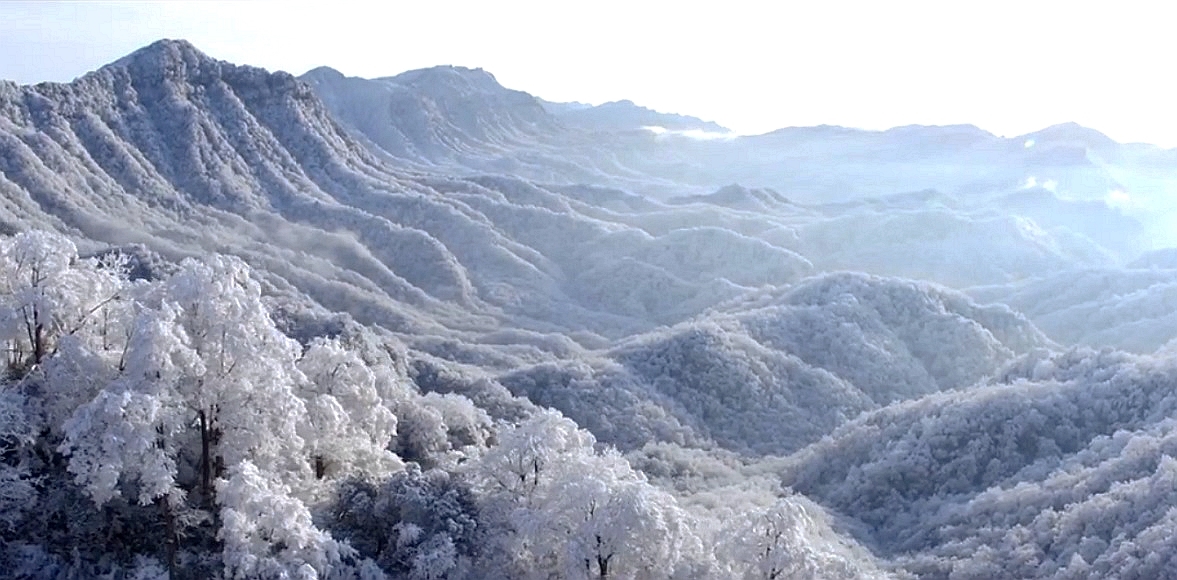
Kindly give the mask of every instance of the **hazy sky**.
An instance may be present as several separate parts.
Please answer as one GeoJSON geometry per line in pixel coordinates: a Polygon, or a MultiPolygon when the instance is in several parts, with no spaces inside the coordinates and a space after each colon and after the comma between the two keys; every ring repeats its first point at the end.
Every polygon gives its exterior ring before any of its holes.
{"type": "Polygon", "coordinates": [[[1016,135],[1070,120],[1099,129],[1117,139],[1177,146],[1177,97],[1170,58],[1177,53],[1169,10],[1160,2],[909,1],[695,2],[587,1],[466,1],[422,0],[357,3],[337,0],[321,2],[145,2],[99,3],[0,2],[0,78],[26,82],[71,79],[160,38],[185,38],[215,58],[299,74],[323,64],[351,75],[372,77],[444,63],[486,68],[503,84],[551,100],[599,103],[626,98],[655,109],[698,116],[749,134],[792,125],[838,124],[872,129],[911,124],[972,123],[1002,135],[1016,135]]]}

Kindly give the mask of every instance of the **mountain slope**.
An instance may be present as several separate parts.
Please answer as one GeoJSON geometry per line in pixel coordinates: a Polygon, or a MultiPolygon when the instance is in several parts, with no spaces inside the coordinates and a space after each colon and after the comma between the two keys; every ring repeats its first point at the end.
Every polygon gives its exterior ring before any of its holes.
{"type": "Polygon", "coordinates": [[[1120,353],[1077,350],[1062,354],[1034,353],[1011,364],[992,386],[967,392],[936,395],[867,414],[791,458],[783,482],[860,523],[858,535],[867,544],[921,576],[977,578],[1168,577],[1175,571],[1170,547],[1158,543],[1172,531],[1174,425],[1170,417],[1177,402],[1170,387],[1174,378],[1173,359],[1149,359],[1120,353]]]}
{"type": "MultiPolygon", "coordinates": [[[[613,472],[646,495],[649,482],[625,463],[643,465],[680,499],[632,504],[753,525],[777,501],[811,525],[831,511],[840,525],[810,529],[833,545],[852,546],[837,533],[853,534],[900,572],[930,577],[1165,576],[1172,503],[1172,343],[1152,358],[1113,351],[1061,350],[1032,321],[1061,343],[1087,342],[1149,351],[1175,337],[1171,253],[1155,252],[1121,268],[1150,245],[1155,226],[1131,210],[1137,193],[1108,189],[1142,183],[1163,191],[1173,169],[1165,152],[1146,145],[1123,146],[1075,125],[1008,140],[970,126],[898,128],[881,132],[832,127],[792,128],[760,136],[706,140],[673,131],[711,128],[621,102],[598,110],[548,104],[502,87],[486,72],[445,66],[376,80],[350,79],[325,68],[297,77],[217,61],[181,41],[161,41],[68,84],[0,85],[0,234],[42,228],[64,232],[83,249],[70,265],[123,248],[132,253],[135,276],[166,277],[180,257],[240,255],[260,280],[253,312],[299,342],[286,345],[291,365],[316,338],[337,337],[388,375],[422,390],[395,401],[398,457],[424,467],[398,481],[468,500],[487,491],[464,489],[459,465],[511,435],[525,452],[534,441],[575,443],[564,482],[613,472]],[[633,125],[655,121],[671,130],[661,136],[633,125]],[[785,486],[807,495],[806,501],[781,500],[785,486]]],[[[705,545],[727,531],[703,532],[681,551],[711,557],[705,545]]],[[[333,354],[320,350],[320,379],[334,378],[333,354]]],[[[81,385],[97,380],[70,367],[81,385]]]]}
{"type": "Polygon", "coordinates": [[[363,133],[376,145],[398,158],[436,162],[482,148],[503,152],[560,129],[535,99],[525,93],[503,89],[488,72],[457,67],[438,67],[407,72],[397,76],[371,80],[345,77],[333,69],[321,66],[299,77],[309,84],[331,109],[336,117],[351,126],[363,129],[363,133]]]}
{"type": "MultiPolygon", "coordinates": [[[[4,86],[0,102],[0,186],[15,189],[1,218],[15,228],[40,224],[68,231],[90,245],[139,243],[170,258],[215,251],[238,253],[268,273],[275,288],[305,293],[330,309],[350,312],[360,320],[419,335],[491,331],[503,323],[542,332],[580,328],[615,336],[691,316],[716,301],[732,297],[745,285],[791,282],[810,270],[807,261],[784,249],[724,231],[683,231],[651,236],[606,214],[596,214],[558,192],[512,178],[460,178],[423,175],[370,151],[336,122],[309,86],[290,76],[216,61],[182,41],[161,41],[67,85],[4,86]],[[756,272],[727,271],[729,281],[716,284],[709,274],[726,264],[716,256],[727,247],[767,264],[756,272]],[[601,294],[590,288],[591,277],[615,270],[618,264],[630,264],[633,292],[601,294]],[[675,286],[674,294],[654,294],[648,288],[675,286]]],[[[503,135],[488,119],[440,97],[429,102],[444,108],[448,119],[466,115],[470,123],[429,129],[470,148],[503,135]]],[[[441,83],[439,90],[499,91],[492,78],[481,72],[446,69],[397,77],[396,82],[422,89],[441,83]]],[[[521,93],[506,100],[523,102],[521,115],[542,126],[545,112],[521,93]]]]}
{"type": "Polygon", "coordinates": [[[764,454],[788,453],[822,437],[864,411],[942,391],[964,390],[992,375],[1019,354],[1053,345],[1025,319],[1003,307],[981,307],[959,293],[925,284],[856,274],[829,274],[805,280],[791,288],[745,295],[695,320],[627,339],[604,353],[585,353],[579,360],[556,364],[547,363],[510,372],[499,379],[511,390],[543,405],[557,408],[610,443],[628,450],[655,441],[694,445],[709,441],[729,449],[764,454]]]}

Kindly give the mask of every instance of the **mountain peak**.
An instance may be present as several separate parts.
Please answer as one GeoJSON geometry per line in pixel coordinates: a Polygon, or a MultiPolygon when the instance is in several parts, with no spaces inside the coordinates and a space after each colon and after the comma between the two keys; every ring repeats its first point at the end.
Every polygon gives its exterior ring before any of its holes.
{"type": "Polygon", "coordinates": [[[319,66],[308,71],[301,76],[305,80],[342,80],[347,77],[341,72],[328,66],[319,66]]]}
{"type": "Polygon", "coordinates": [[[1110,147],[1116,145],[1116,141],[1099,131],[1086,127],[1075,122],[1067,122],[1050,126],[1041,130],[1018,137],[1019,140],[1032,140],[1041,144],[1047,143],[1058,144],[1073,144],[1082,145],[1088,148],[1097,148],[1110,147]]]}
{"type": "Polygon", "coordinates": [[[187,86],[199,86],[208,87],[223,82],[233,85],[235,90],[251,94],[288,94],[303,100],[313,97],[310,88],[300,83],[290,74],[282,71],[271,72],[262,68],[244,65],[237,65],[211,57],[186,40],[162,39],[142,48],[82,78],[104,83],[107,78],[124,76],[139,90],[149,87],[171,87],[165,90],[188,94],[187,86]]]}
{"type": "Polygon", "coordinates": [[[919,124],[909,124],[888,129],[882,132],[895,135],[900,134],[947,135],[970,135],[980,137],[993,138],[993,134],[978,127],[972,124],[925,125],[919,124]]]}
{"type": "Polygon", "coordinates": [[[376,80],[389,81],[402,85],[425,87],[435,86],[442,87],[464,87],[476,89],[481,92],[497,92],[506,90],[491,73],[481,68],[472,68],[450,65],[444,65],[408,71],[391,77],[386,77],[376,80]]]}
{"type": "Polygon", "coordinates": [[[546,107],[566,124],[594,130],[632,131],[648,127],[658,127],[669,130],[698,130],[715,133],[728,133],[728,129],[716,123],[689,116],[662,112],[639,105],[628,99],[605,102],[597,106],[571,106],[567,104],[553,103],[546,107]]]}
{"type": "Polygon", "coordinates": [[[152,79],[173,82],[197,82],[219,76],[226,66],[233,66],[208,56],[188,41],[179,39],[163,39],[146,46],[98,70],[98,73],[120,69],[126,70],[132,77],[145,80],[152,79]]]}
{"type": "Polygon", "coordinates": [[[454,66],[438,66],[401,73],[395,76],[372,79],[349,77],[327,68],[314,69],[302,76],[337,118],[391,155],[415,159],[427,159],[434,163],[451,157],[458,149],[486,147],[488,151],[501,151],[507,144],[533,140],[538,135],[547,135],[556,130],[556,124],[532,95],[501,86],[493,75],[483,69],[454,66]]]}
{"type": "Polygon", "coordinates": [[[163,61],[182,61],[191,62],[214,61],[213,59],[198,49],[187,40],[179,39],[161,39],[135,51],[111,64],[114,65],[130,65],[134,63],[146,61],[158,62],[163,61]]]}
{"type": "Polygon", "coordinates": [[[147,45],[135,52],[168,51],[176,51],[202,53],[192,43],[184,39],[174,39],[164,38],[147,45]]]}

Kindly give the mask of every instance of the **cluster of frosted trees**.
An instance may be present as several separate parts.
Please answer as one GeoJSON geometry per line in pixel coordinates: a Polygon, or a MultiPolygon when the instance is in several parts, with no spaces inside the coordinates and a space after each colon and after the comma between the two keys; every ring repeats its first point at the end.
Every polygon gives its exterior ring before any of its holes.
{"type": "Polygon", "coordinates": [[[853,517],[873,531],[872,549],[920,577],[977,578],[1177,578],[1177,554],[1171,543],[1177,524],[1177,392],[1177,359],[1164,352],[1151,356],[1078,348],[1063,352],[1037,350],[1012,362],[995,377],[995,384],[963,391],[937,394],[866,413],[793,457],[784,479],[795,490],[853,517]]]}
{"type": "Polygon", "coordinates": [[[297,343],[278,330],[249,267],[236,258],[189,259],[160,280],[131,280],[120,255],[86,259],[65,237],[34,231],[0,241],[0,340],[7,360],[0,390],[0,567],[19,577],[443,578],[486,577],[541,578],[776,578],[850,576],[867,573],[831,534],[819,509],[794,497],[765,500],[736,514],[693,513],[678,497],[650,483],[622,457],[555,412],[543,410],[516,424],[497,423],[463,396],[418,393],[406,371],[403,350],[363,329],[297,343]]]}

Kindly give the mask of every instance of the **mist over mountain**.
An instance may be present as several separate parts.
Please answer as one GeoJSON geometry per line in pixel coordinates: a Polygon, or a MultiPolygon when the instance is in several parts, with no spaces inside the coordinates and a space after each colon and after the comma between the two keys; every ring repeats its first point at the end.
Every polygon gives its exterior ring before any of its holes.
{"type": "Polygon", "coordinates": [[[299,77],[218,61],[186,42],[165,39],[66,84],[0,85],[0,332],[8,362],[0,398],[0,564],[22,577],[164,578],[173,573],[246,577],[490,578],[591,576],[624,578],[841,577],[1168,577],[1177,575],[1171,548],[1171,376],[1177,328],[1172,226],[1177,159],[1169,149],[1116,142],[1092,129],[1069,123],[1006,139],[970,125],[863,130],[819,125],[739,137],[714,123],[621,101],[596,106],[550,102],[501,86],[488,71],[445,66],[364,80],[322,66],[299,77]]]}
{"type": "MultiPolygon", "coordinates": [[[[705,195],[734,183],[751,188],[769,188],[797,202],[814,204],[846,201],[933,189],[973,207],[1028,187],[1046,187],[1071,202],[1113,203],[1117,210],[1139,221],[1148,238],[1170,244],[1168,222],[1176,208],[1164,193],[1172,186],[1174,161],[1169,151],[1146,144],[1119,144],[1095,130],[1071,123],[1054,126],[1026,135],[1002,138],[970,125],[934,127],[909,126],[878,132],[831,126],[785,128],[761,135],[735,136],[716,125],[690,117],[655,112],[625,100],[592,107],[577,103],[550,103],[501,86],[483,72],[442,67],[413,72],[414,84],[395,78],[345,79],[316,70],[305,75],[336,116],[355,134],[369,139],[394,157],[415,160],[415,153],[387,140],[389,134],[404,134],[412,115],[372,118],[397,109],[402,98],[462,104],[463,115],[445,114],[446,107],[423,106],[437,127],[492,127],[495,137],[483,138],[477,129],[468,129],[476,138],[459,146],[419,130],[417,148],[431,150],[434,162],[445,159],[447,172],[502,173],[552,183],[591,183],[616,187],[663,200],[678,195],[705,195]],[[493,143],[512,142],[507,149],[493,143]],[[394,97],[388,86],[399,87],[394,97]]],[[[1079,223],[1091,218],[1075,215],[1071,221],[1079,223]]]]}

